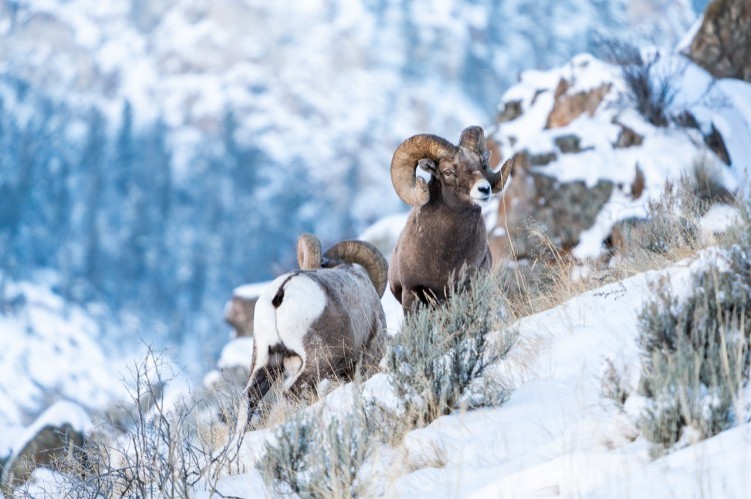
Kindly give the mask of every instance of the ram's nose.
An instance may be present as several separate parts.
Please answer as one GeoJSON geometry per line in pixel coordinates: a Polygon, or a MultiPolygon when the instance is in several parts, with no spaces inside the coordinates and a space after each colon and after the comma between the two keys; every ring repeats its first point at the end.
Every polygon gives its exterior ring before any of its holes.
{"type": "Polygon", "coordinates": [[[482,178],[475,183],[472,188],[470,192],[470,196],[474,204],[479,205],[484,203],[488,201],[490,197],[491,193],[491,187],[489,183],[486,179],[482,178]]]}

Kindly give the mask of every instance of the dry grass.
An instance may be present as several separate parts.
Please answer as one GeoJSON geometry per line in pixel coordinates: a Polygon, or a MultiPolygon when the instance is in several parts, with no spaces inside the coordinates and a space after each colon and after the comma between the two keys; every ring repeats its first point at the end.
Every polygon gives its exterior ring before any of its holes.
{"type": "Polygon", "coordinates": [[[132,399],[130,406],[117,412],[121,417],[116,421],[102,421],[96,430],[85,436],[84,444],[69,455],[50,464],[55,476],[54,482],[28,483],[14,491],[14,497],[78,497],[83,498],[106,497],[191,497],[196,487],[204,487],[212,491],[221,476],[235,472],[244,434],[236,429],[236,418],[231,418],[229,424],[222,421],[218,414],[232,415],[237,413],[237,393],[219,400],[234,401],[231,406],[207,405],[204,400],[189,393],[170,403],[164,396],[161,388],[174,379],[162,355],[150,350],[143,361],[134,363],[131,370],[132,380],[126,381],[132,399]]]}
{"type": "Polygon", "coordinates": [[[496,263],[495,272],[504,290],[503,301],[510,320],[514,320],[547,310],[583,293],[646,271],[664,268],[684,259],[695,256],[699,251],[713,245],[722,244],[729,236],[702,234],[698,223],[713,202],[732,203],[732,196],[717,183],[707,162],[699,159],[689,175],[684,176],[677,185],[666,183],[662,198],[649,203],[646,219],[623,221],[616,227],[617,239],[602,258],[585,262],[578,261],[568,252],[558,247],[542,229],[532,226],[526,229],[538,242],[540,258],[518,261],[512,258],[496,263]]]}

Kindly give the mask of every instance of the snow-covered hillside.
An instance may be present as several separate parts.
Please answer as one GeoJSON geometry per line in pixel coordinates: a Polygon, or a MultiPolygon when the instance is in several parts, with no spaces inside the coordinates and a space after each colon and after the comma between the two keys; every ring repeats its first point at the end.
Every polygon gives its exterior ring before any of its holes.
{"type": "MultiPolygon", "coordinates": [[[[0,471],[8,475],[8,455],[18,456],[41,427],[67,422],[78,432],[111,417],[111,407],[130,403],[122,418],[136,414],[128,373],[144,342],[173,346],[178,383],[158,382],[160,407],[144,409],[145,427],[170,436],[171,417],[183,418],[177,439],[206,461],[236,414],[216,402],[245,400],[219,390],[244,386],[253,349],[253,338],[228,340],[221,307],[232,294],[251,301],[259,287],[242,283],[267,280],[294,267],[294,242],[300,232],[313,231],[326,243],[357,236],[374,244],[388,257],[406,217],[389,181],[388,166],[396,144],[415,132],[436,133],[454,142],[465,125],[483,124],[495,157],[525,156],[503,194],[484,210],[497,262],[529,258],[514,270],[544,267],[530,229],[541,229],[560,253],[551,281],[594,278],[629,259],[616,248],[647,215],[668,182],[692,173],[701,201],[720,202],[686,225],[703,247],[740,218],[731,203],[747,195],[751,157],[751,82],[717,79],[668,47],[675,46],[705,2],[684,0],[602,0],[295,1],[278,3],[249,0],[0,0],[0,471]],[[639,51],[641,68],[649,67],[647,86],[669,83],[661,117],[641,108],[628,81],[628,64],[606,62],[588,53],[602,36],[644,37],[664,48],[639,51]]],[[[518,341],[494,371],[504,382],[484,409],[456,410],[375,449],[361,466],[357,485],[374,497],[524,497],[549,495],[599,497],[746,497],[750,437],[751,390],[746,386],[722,432],[699,443],[696,428],[680,429],[680,443],[658,459],[638,420],[646,402],[637,393],[641,365],[638,314],[661,278],[680,296],[692,290],[691,274],[721,260],[711,249],[694,259],[595,289],[555,307],[505,325],[519,333],[518,341]],[[628,387],[625,405],[603,398],[603,371],[615,365],[628,387]]],[[[272,425],[246,434],[238,458],[224,456],[194,475],[220,479],[191,485],[191,495],[253,497],[278,492],[256,468],[281,425],[272,425]]],[[[383,418],[400,419],[400,403],[384,360],[380,372],[362,384],[341,386],[301,413],[329,418],[343,412],[362,393],[387,410],[383,418]]],[[[49,495],[50,484],[69,485],[57,472],[39,468],[31,484],[32,495],[49,495]]],[[[398,338],[405,317],[389,290],[383,298],[390,336],[398,338]]],[[[125,424],[105,439],[133,452],[125,424]]],[[[295,414],[276,414],[276,423],[295,414]]]]}
{"type": "Polygon", "coordinates": [[[0,276],[2,291],[0,295],[0,459],[5,458],[22,437],[23,429],[30,426],[39,415],[58,401],[72,402],[93,414],[102,412],[130,399],[127,390],[128,368],[133,365],[131,359],[141,354],[133,343],[131,356],[126,356],[126,350],[115,350],[98,325],[102,314],[109,313],[105,307],[89,310],[67,303],[56,290],[61,279],[54,272],[38,276],[34,283],[26,281],[15,282],[0,276]]]}
{"type": "Polygon", "coordinates": [[[490,124],[498,99],[523,68],[556,66],[581,50],[593,50],[601,37],[648,33],[652,42],[671,47],[694,20],[702,2],[683,0],[596,1],[570,0],[542,3],[530,0],[359,1],[297,0],[292,2],[177,0],[1,0],[0,5],[0,191],[0,264],[17,279],[28,279],[36,268],[51,268],[63,273],[67,299],[79,303],[103,301],[118,315],[138,318],[138,331],[161,345],[196,340],[185,349],[187,365],[202,364],[219,353],[221,307],[232,288],[246,282],[270,279],[294,264],[294,242],[299,232],[315,232],[326,244],[349,238],[383,216],[404,209],[390,185],[388,168],[395,146],[413,133],[430,132],[454,138],[467,124],[490,124]],[[196,343],[206,350],[196,363],[196,343]]]}
{"type": "MultiPolygon", "coordinates": [[[[558,496],[569,497],[744,497],[748,489],[747,464],[751,454],[751,426],[747,423],[654,461],[649,454],[649,443],[641,436],[634,422],[637,412],[623,412],[600,394],[605,358],[628,368],[635,384],[639,368],[637,315],[651,292],[648,284],[666,276],[676,292],[682,293],[697,265],[687,260],[665,270],[648,272],[586,293],[552,309],[518,321],[519,343],[501,367],[515,386],[509,400],[500,407],[455,413],[440,418],[425,428],[409,432],[398,449],[381,449],[363,480],[376,484],[372,492],[392,497],[522,497],[558,496]]],[[[221,479],[218,490],[223,494],[244,497],[264,492],[261,476],[255,471],[221,479]]],[[[364,383],[364,391],[389,404],[391,393],[382,374],[364,383]]],[[[247,460],[258,459],[269,430],[246,436],[247,460]]],[[[346,410],[339,389],[321,402],[333,412],[346,410]]]]}

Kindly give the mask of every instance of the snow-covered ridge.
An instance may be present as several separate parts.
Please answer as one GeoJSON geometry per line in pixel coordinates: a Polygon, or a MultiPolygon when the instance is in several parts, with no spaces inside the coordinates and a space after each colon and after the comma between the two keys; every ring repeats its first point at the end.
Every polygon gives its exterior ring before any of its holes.
{"type": "Polygon", "coordinates": [[[71,401],[91,411],[103,410],[124,395],[123,378],[114,359],[108,357],[103,349],[99,326],[90,313],[77,306],[66,304],[63,298],[46,285],[10,281],[0,276],[4,284],[0,299],[0,456],[4,456],[17,438],[17,429],[28,424],[55,401],[71,401]]]}

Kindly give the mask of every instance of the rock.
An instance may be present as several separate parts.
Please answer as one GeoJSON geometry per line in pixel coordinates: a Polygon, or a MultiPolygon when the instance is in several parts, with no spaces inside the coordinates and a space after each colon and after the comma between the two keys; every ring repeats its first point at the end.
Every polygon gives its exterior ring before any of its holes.
{"type": "Polygon", "coordinates": [[[500,123],[511,121],[519,117],[522,113],[522,102],[519,100],[515,100],[513,101],[509,101],[504,103],[504,107],[501,111],[497,116],[496,121],[500,123]]]}
{"type": "Polygon", "coordinates": [[[604,84],[585,92],[579,92],[572,95],[567,94],[570,88],[571,84],[564,79],[561,79],[555,92],[555,103],[553,109],[548,117],[546,128],[554,128],[566,126],[586,112],[588,116],[592,116],[611,88],[611,83],[604,84]]]}
{"type": "Polygon", "coordinates": [[[554,152],[549,152],[547,153],[536,154],[532,155],[527,153],[527,159],[524,161],[530,166],[544,166],[556,160],[558,155],[554,152]]]}
{"type": "Polygon", "coordinates": [[[710,132],[704,136],[704,141],[712,152],[727,165],[731,165],[730,157],[722,137],[713,124],[712,124],[710,132]]]}
{"type": "Polygon", "coordinates": [[[582,151],[580,143],[580,138],[577,136],[572,134],[560,136],[555,138],[554,141],[556,145],[562,153],[566,154],[571,153],[577,153],[582,151]]]}
{"type": "Polygon", "coordinates": [[[581,232],[592,226],[600,210],[609,199],[613,189],[613,183],[609,181],[599,181],[595,186],[590,188],[582,181],[562,183],[556,179],[524,168],[512,172],[513,179],[500,205],[497,226],[490,231],[489,242],[495,261],[511,257],[517,259],[547,257],[551,245],[563,251],[568,251],[578,244],[581,232]]]}
{"type": "Polygon", "coordinates": [[[692,60],[718,78],[730,77],[751,82],[751,2],[747,0],[715,0],[710,2],[705,12],[700,28],[692,40],[686,53],[692,60]]]}
{"type": "Polygon", "coordinates": [[[224,318],[226,322],[232,326],[234,330],[235,337],[249,337],[253,336],[254,310],[258,297],[252,298],[248,298],[237,296],[233,296],[225,306],[225,314],[224,318]]]}
{"type": "Polygon", "coordinates": [[[637,163],[636,168],[636,175],[634,180],[631,186],[631,193],[632,199],[639,199],[641,196],[645,188],[646,182],[643,172],[637,163]]]}
{"type": "Polygon", "coordinates": [[[621,129],[619,133],[618,137],[616,141],[613,145],[613,147],[618,148],[626,148],[630,147],[639,146],[643,143],[644,137],[638,134],[630,128],[624,125],[620,125],[621,129]]]}
{"type": "Polygon", "coordinates": [[[3,470],[1,486],[2,491],[9,494],[18,486],[24,483],[31,475],[34,469],[40,466],[49,466],[67,458],[73,457],[76,452],[81,450],[84,443],[84,430],[92,424],[84,409],[77,405],[69,402],[58,402],[45,411],[29,428],[25,434],[21,436],[17,445],[3,470]]]}

